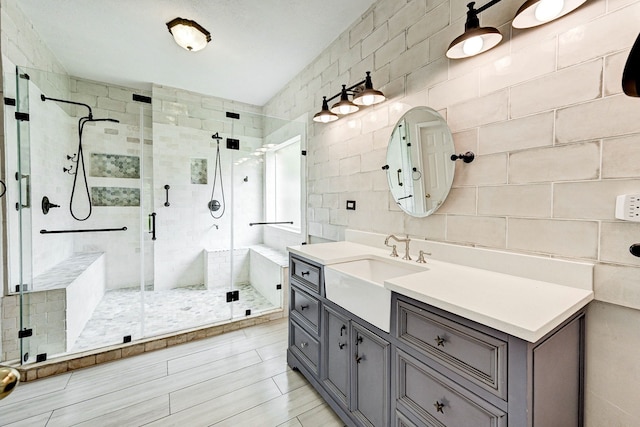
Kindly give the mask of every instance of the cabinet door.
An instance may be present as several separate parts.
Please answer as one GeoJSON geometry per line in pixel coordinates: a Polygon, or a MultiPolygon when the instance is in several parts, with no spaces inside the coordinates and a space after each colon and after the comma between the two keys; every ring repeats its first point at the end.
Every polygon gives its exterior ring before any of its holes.
{"type": "Polygon", "coordinates": [[[351,343],[349,339],[349,321],[335,311],[330,308],[325,306],[324,311],[325,318],[323,322],[324,328],[323,338],[324,338],[323,346],[324,362],[323,382],[329,392],[340,402],[347,408],[349,404],[347,400],[349,384],[349,359],[351,343]]]}
{"type": "Polygon", "coordinates": [[[389,343],[374,334],[356,323],[352,323],[351,337],[353,358],[352,363],[352,412],[364,425],[379,426],[389,425],[389,391],[390,387],[389,364],[389,343]]]}

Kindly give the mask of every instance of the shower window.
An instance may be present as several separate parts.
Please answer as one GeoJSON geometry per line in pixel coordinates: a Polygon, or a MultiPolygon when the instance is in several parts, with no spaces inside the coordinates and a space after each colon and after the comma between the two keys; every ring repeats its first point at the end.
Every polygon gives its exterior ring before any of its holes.
{"type": "Polygon", "coordinates": [[[266,208],[267,222],[293,222],[292,226],[288,224],[281,225],[299,233],[301,226],[301,183],[303,178],[301,174],[301,136],[297,136],[273,147],[266,152],[265,172],[266,178],[266,208]]]}

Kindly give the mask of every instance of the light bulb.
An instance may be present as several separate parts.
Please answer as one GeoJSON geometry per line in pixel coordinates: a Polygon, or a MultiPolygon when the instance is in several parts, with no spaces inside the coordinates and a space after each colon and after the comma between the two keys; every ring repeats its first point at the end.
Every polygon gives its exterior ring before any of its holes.
{"type": "Polygon", "coordinates": [[[206,38],[203,34],[193,27],[181,24],[179,24],[173,27],[172,31],[176,40],[179,45],[186,49],[194,52],[200,50],[205,47],[207,43],[206,38]]]}
{"type": "Polygon", "coordinates": [[[351,107],[348,105],[341,105],[339,108],[340,113],[338,114],[344,115],[349,114],[351,111],[351,107]]]}
{"type": "Polygon", "coordinates": [[[329,123],[331,120],[331,116],[327,115],[323,115],[321,116],[320,116],[322,124],[323,123],[329,123]]]}
{"type": "Polygon", "coordinates": [[[535,17],[538,21],[542,22],[546,22],[551,20],[555,18],[560,14],[563,9],[564,5],[564,0],[541,0],[538,4],[535,10],[535,17]]]}
{"type": "Polygon", "coordinates": [[[363,105],[368,106],[373,105],[373,104],[375,100],[375,96],[373,95],[365,95],[360,98],[362,99],[361,101],[363,105]]]}
{"type": "Polygon", "coordinates": [[[481,51],[484,43],[481,36],[476,36],[464,41],[463,44],[462,49],[465,55],[469,56],[473,56],[481,51]]]}

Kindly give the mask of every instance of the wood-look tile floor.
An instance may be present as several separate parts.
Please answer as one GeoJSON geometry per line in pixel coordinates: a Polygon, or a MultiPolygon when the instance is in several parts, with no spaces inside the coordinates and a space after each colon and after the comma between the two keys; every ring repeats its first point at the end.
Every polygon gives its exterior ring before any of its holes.
{"type": "Polygon", "coordinates": [[[85,426],[99,427],[108,426],[250,426],[254,427],[285,426],[343,426],[342,422],[301,375],[286,366],[287,318],[206,339],[96,366],[20,385],[11,395],[0,402],[0,426],[24,427],[85,426]]]}

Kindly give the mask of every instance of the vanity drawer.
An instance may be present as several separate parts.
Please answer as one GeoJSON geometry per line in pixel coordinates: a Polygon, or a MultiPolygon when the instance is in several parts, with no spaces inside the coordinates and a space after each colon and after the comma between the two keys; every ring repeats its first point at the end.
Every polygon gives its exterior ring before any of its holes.
{"type": "Polygon", "coordinates": [[[290,272],[291,276],[302,284],[308,287],[317,293],[320,293],[320,268],[297,258],[291,258],[290,272]]]}
{"type": "Polygon", "coordinates": [[[506,427],[507,423],[506,413],[488,403],[407,354],[398,350],[396,356],[397,378],[397,405],[417,417],[428,426],[466,427],[506,427]]]}
{"type": "Polygon", "coordinates": [[[399,340],[429,357],[438,361],[448,368],[470,381],[504,400],[507,399],[506,381],[507,371],[507,343],[474,329],[452,321],[403,301],[397,300],[397,325],[396,332],[399,340]]]}
{"type": "Polygon", "coordinates": [[[318,375],[319,371],[318,367],[320,356],[320,348],[319,341],[306,332],[302,327],[295,322],[291,321],[290,324],[290,349],[314,374],[318,375]]]}
{"type": "Polygon", "coordinates": [[[294,286],[289,287],[291,291],[290,300],[290,310],[292,315],[300,318],[303,322],[307,323],[317,335],[319,331],[320,317],[321,310],[320,309],[320,303],[317,299],[298,288],[294,286]]]}

